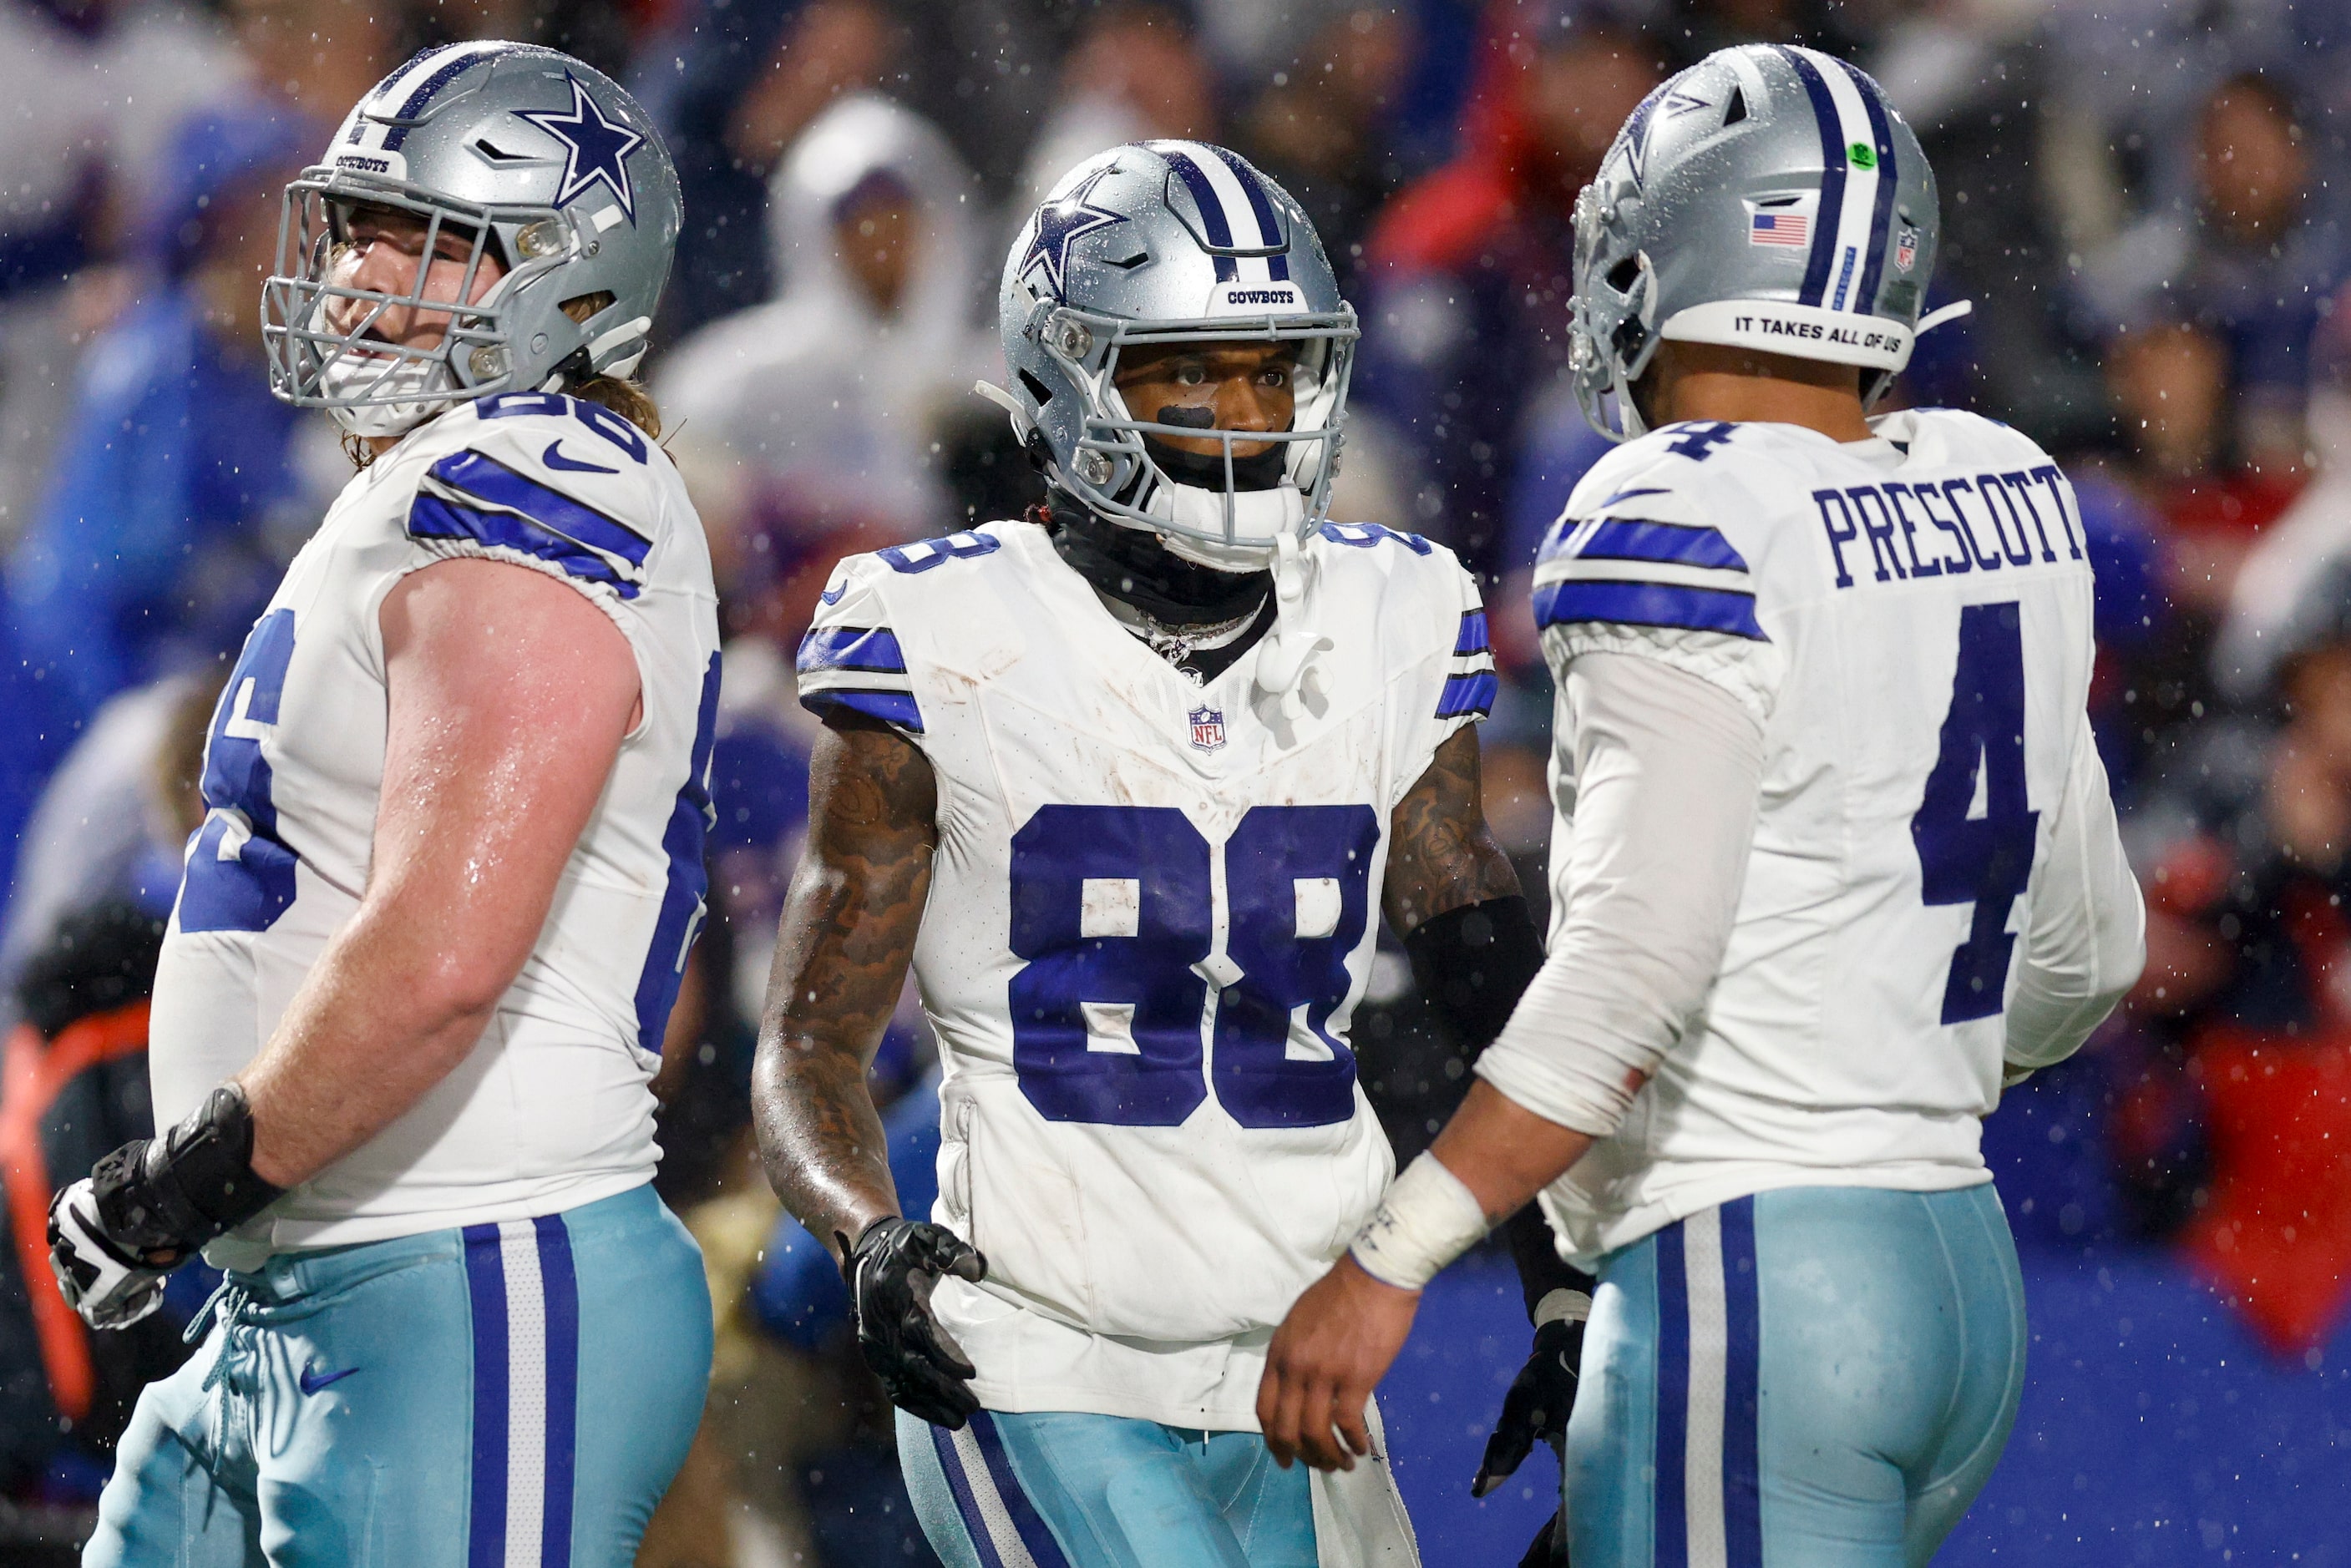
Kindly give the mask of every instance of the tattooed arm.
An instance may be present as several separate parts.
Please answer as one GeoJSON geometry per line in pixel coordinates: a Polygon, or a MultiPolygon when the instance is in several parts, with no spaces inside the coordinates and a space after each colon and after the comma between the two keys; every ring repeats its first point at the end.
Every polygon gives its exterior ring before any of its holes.
{"type": "Polygon", "coordinates": [[[828,719],[811,758],[810,836],[783,913],[757,1053],[752,1092],[758,1144],[768,1179],[785,1205],[812,1233],[840,1251],[839,1236],[854,1242],[873,1221],[898,1213],[883,1128],[865,1076],[901,993],[925,903],[935,842],[936,785],[931,765],[918,748],[880,722],[846,712],[828,719]]]}
{"type": "Polygon", "coordinates": [[[1507,857],[1493,839],[1483,815],[1479,745],[1475,725],[1464,725],[1438,746],[1428,767],[1392,814],[1389,854],[1383,890],[1383,910],[1399,938],[1406,937],[1430,919],[1466,905],[1520,895],[1520,882],[1507,857]]]}

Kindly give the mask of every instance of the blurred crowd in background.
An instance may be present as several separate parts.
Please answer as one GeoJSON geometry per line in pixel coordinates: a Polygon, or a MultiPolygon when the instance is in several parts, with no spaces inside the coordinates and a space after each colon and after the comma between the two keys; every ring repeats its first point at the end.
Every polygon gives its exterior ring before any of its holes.
{"type": "MultiPolygon", "coordinates": [[[[1042,490],[974,378],[1000,374],[993,302],[1005,245],[1063,169],[1117,141],[1173,135],[1223,141],[1289,187],[1314,217],[1364,328],[1334,514],[1439,538],[1483,575],[1507,688],[1485,734],[1489,816],[1540,889],[1550,697],[1524,590],[1538,539],[1599,452],[1565,381],[1572,203],[1628,112],[1673,70],[1737,41],[1810,42],[1861,62],[1919,132],[1939,175],[1944,231],[1929,307],[1971,298],[1974,315],[1926,337],[1892,400],[1975,407],[2035,436],[2072,474],[2098,569],[2096,724],[2149,901],[2151,961],[2139,992],[2081,1060],[2020,1091],[2040,1114],[1991,1124],[2011,1212],[2026,1247],[2108,1243],[2183,1257],[2290,1366],[2334,1335],[2351,1280],[2351,0],[0,0],[0,975],[9,1034],[0,1124],[11,1244],[0,1251],[0,1490],[25,1540],[71,1533],[139,1383],[178,1352],[169,1334],[92,1344],[53,1303],[37,1233],[47,1189],[144,1126],[143,994],[192,822],[204,722],[243,633],[350,471],[332,425],[268,396],[256,301],[277,244],[278,192],[362,92],[421,47],[483,36],[552,44],[622,79],[664,127],[683,177],[687,221],[647,378],[712,539],[727,636],[712,912],[664,1055],[664,1192],[705,1243],[723,1320],[711,1422],[645,1548],[656,1563],[916,1561],[880,1402],[846,1346],[841,1291],[821,1250],[777,1211],[748,1152],[747,1068],[767,959],[804,816],[808,721],[792,701],[792,652],[833,563],[845,554],[1021,514],[1042,490]]],[[[1355,1028],[1367,1075],[1386,1079],[1400,1159],[1426,1143],[1449,1096],[1399,955],[1386,956],[1355,1028]]],[[[929,1184],[930,1054],[911,1004],[875,1068],[910,1208],[929,1184]]]]}

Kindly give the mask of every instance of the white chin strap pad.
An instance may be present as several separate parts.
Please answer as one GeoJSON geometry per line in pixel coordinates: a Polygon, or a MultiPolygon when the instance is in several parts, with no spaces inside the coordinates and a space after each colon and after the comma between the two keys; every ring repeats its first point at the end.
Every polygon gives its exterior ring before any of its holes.
{"type": "Polygon", "coordinates": [[[1169,531],[1162,535],[1165,546],[1179,557],[1220,570],[1248,573],[1268,569],[1278,539],[1297,537],[1306,516],[1303,498],[1296,487],[1286,480],[1275,489],[1236,493],[1232,497],[1231,530],[1228,534],[1225,493],[1193,486],[1170,484],[1162,487],[1169,531]]]}
{"type": "Polygon", "coordinates": [[[320,379],[320,390],[330,396],[390,400],[330,405],[329,413],[343,430],[362,437],[398,436],[464,399],[455,392],[446,361],[404,359],[389,365],[344,352],[329,362],[320,379]]]}

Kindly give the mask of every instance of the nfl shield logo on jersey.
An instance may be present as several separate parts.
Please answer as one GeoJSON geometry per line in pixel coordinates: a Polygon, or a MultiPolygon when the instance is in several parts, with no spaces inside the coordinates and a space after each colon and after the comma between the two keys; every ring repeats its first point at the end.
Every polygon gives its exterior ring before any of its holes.
{"type": "Polygon", "coordinates": [[[1897,271],[1907,272],[1913,268],[1917,253],[1917,234],[1916,229],[1905,227],[1898,234],[1896,258],[1897,271]]]}
{"type": "Polygon", "coordinates": [[[1220,748],[1226,743],[1227,734],[1224,716],[1220,709],[1204,705],[1189,711],[1190,739],[1192,746],[1204,751],[1213,751],[1220,748]]]}

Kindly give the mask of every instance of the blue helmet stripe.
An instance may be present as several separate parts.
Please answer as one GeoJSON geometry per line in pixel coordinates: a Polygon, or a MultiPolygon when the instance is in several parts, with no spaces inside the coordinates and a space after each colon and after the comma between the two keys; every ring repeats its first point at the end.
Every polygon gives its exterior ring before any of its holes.
{"type": "Polygon", "coordinates": [[[361,112],[353,116],[350,131],[347,140],[352,145],[360,142],[368,125],[382,118],[371,105],[398,82],[414,73],[423,63],[461,47],[455,42],[427,47],[419,51],[379,83],[361,101],[361,112]]]}
{"type": "Polygon", "coordinates": [[[1798,304],[1818,306],[1823,303],[1837,247],[1845,182],[1845,154],[1838,114],[1827,86],[1813,66],[1792,47],[1775,45],[1777,51],[1795,72],[1812,103],[1821,140],[1823,168],[1819,199],[1815,211],[1812,247],[1798,304]]]}
{"type": "MultiPolygon", "coordinates": [[[[401,121],[413,120],[421,113],[435,94],[472,66],[508,52],[510,46],[450,46],[457,52],[413,88],[392,119],[401,121]]],[[[412,126],[397,123],[389,130],[382,145],[385,151],[399,151],[412,126]]]]}
{"type": "MultiPolygon", "coordinates": [[[[1199,210],[1210,246],[1230,249],[1234,243],[1224,208],[1207,175],[1188,155],[1169,146],[1159,149],[1170,166],[1185,182],[1199,210]]],[[[1226,254],[1214,256],[1217,281],[1235,281],[1238,275],[1236,258],[1226,254]]]]}
{"type": "MultiPolygon", "coordinates": [[[[1223,148],[1211,146],[1210,150],[1228,166],[1249,199],[1262,244],[1269,248],[1283,244],[1283,234],[1271,203],[1257,173],[1238,156],[1223,148]]],[[[1285,245],[1284,251],[1266,256],[1270,281],[1288,281],[1290,276],[1285,245]]]]}
{"type": "Polygon", "coordinates": [[[1896,154],[1886,109],[1875,83],[1858,68],[1840,61],[1853,79],[1868,118],[1877,157],[1877,179],[1869,243],[1859,292],[1854,302],[1855,310],[1866,314],[1874,311],[1884,268],[1898,179],[1896,154]]]}

